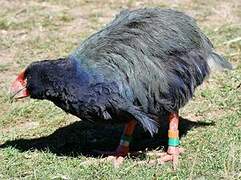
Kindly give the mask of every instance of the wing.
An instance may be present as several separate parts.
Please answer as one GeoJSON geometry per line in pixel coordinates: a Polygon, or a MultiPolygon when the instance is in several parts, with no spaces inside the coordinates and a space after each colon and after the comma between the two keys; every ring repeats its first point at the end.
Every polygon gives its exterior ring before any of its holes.
{"type": "Polygon", "coordinates": [[[175,111],[184,105],[193,95],[194,90],[204,79],[208,75],[209,71],[207,63],[207,58],[212,51],[212,45],[206,36],[200,30],[192,18],[182,13],[171,10],[162,10],[155,7],[150,9],[143,9],[132,11],[124,11],[117,16],[114,20],[100,31],[94,34],[84,41],[71,56],[79,60],[82,66],[104,77],[105,81],[113,81],[117,83],[119,87],[120,94],[145,113],[150,114],[158,114],[161,110],[175,111]]]}

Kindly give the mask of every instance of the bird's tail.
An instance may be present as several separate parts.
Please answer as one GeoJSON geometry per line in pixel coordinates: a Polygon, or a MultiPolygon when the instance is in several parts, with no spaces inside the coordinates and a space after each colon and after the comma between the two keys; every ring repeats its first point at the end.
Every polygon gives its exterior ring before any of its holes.
{"type": "Polygon", "coordinates": [[[136,108],[132,108],[134,107],[130,108],[126,111],[129,113],[138,121],[141,123],[144,129],[149,131],[152,137],[156,132],[157,134],[159,127],[158,121],[157,123],[154,119],[152,119],[146,114],[140,110],[136,108]]]}
{"type": "Polygon", "coordinates": [[[226,69],[230,70],[234,69],[233,68],[232,64],[228,62],[225,58],[213,51],[209,56],[207,61],[209,66],[212,72],[213,71],[222,71],[226,69]]]}

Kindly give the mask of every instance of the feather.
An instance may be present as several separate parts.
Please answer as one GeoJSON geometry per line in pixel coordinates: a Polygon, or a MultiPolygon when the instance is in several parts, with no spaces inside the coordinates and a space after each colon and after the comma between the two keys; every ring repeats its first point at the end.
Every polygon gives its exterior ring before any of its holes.
{"type": "Polygon", "coordinates": [[[39,80],[42,88],[37,88],[36,83],[30,83],[30,87],[37,93],[32,92],[32,97],[51,100],[58,106],[65,110],[83,119],[89,120],[116,121],[121,122],[130,115],[136,119],[152,135],[158,131],[159,124],[156,119],[167,112],[176,112],[188,102],[193,96],[196,87],[200,85],[209,74],[214,65],[231,69],[231,64],[215,52],[210,41],[201,31],[196,24],[194,19],[180,12],[168,9],[152,8],[148,8],[130,11],[126,10],[121,12],[113,21],[88,38],[72,53],[64,60],[38,62],[29,67],[29,77],[37,81],[39,73],[45,76],[45,81],[39,80]]]}

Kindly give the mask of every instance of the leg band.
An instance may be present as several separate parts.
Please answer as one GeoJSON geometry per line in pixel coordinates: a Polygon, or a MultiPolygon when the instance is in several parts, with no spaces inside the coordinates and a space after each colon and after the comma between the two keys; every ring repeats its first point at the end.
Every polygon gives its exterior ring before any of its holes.
{"type": "Polygon", "coordinates": [[[179,138],[169,138],[168,141],[168,146],[177,147],[180,143],[179,138]]]}
{"type": "Polygon", "coordinates": [[[171,138],[179,138],[179,131],[177,130],[168,130],[168,137],[171,138]]]}
{"type": "Polygon", "coordinates": [[[132,139],[132,136],[125,135],[123,134],[120,141],[120,145],[126,146],[130,146],[129,145],[132,139]]]}

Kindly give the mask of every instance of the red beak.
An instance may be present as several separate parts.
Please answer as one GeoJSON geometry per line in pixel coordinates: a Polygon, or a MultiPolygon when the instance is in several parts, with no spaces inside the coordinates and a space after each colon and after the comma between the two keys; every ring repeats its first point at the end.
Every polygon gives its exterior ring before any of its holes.
{"type": "Polygon", "coordinates": [[[27,97],[29,96],[29,92],[26,87],[27,82],[26,79],[25,75],[25,71],[24,71],[20,73],[16,79],[12,84],[11,89],[12,98],[18,99],[27,97]]]}

